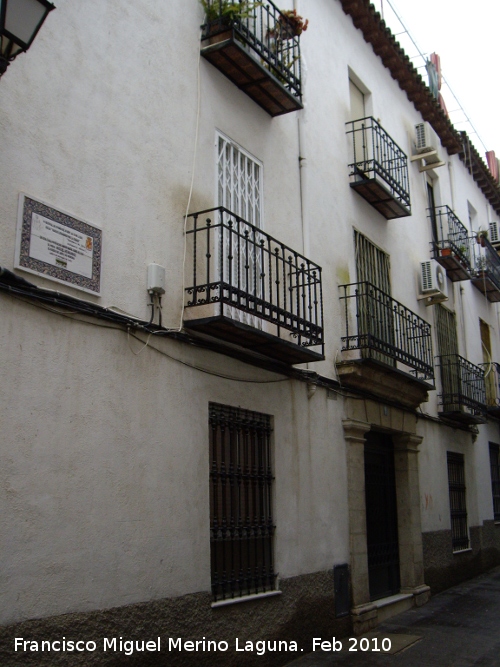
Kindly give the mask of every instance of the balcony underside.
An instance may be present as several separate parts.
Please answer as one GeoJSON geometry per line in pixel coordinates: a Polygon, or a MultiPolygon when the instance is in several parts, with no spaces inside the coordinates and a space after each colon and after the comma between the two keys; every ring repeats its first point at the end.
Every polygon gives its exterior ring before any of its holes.
{"type": "Polygon", "coordinates": [[[437,253],[434,255],[437,262],[446,270],[447,276],[452,282],[469,280],[471,276],[465,264],[454,254],[444,255],[437,253]]]}
{"type": "Polygon", "coordinates": [[[487,420],[483,412],[479,411],[470,411],[466,408],[462,409],[458,406],[443,406],[442,410],[438,411],[438,416],[461,424],[468,425],[481,424],[486,423],[487,420]]]}
{"type": "Polygon", "coordinates": [[[297,364],[317,361],[325,359],[323,355],[307,347],[301,346],[257,328],[221,315],[217,315],[198,319],[185,319],[184,326],[188,330],[211,336],[212,337],[244,348],[287,364],[297,364]]]}
{"type": "Polygon", "coordinates": [[[409,408],[415,409],[422,403],[428,401],[428,390],[435,389],[433,385],[387,364],[371,359],[356,359],[337,362],[337,369],[340,382],[344,386],[368,392],[383,400],[399,403],[409,408]]]}
{"type": "Polygon", "coordinates": [[[363,173],[358,171],[354,176],[355,180],[350,183],[350,186],[387,219],[394,219],[411,215],[411,210],[395,198],[388,187],[383,184],[377,177],[369,178],[363,173]]]}
{"type": "Polygon", "coordinates": [[[487,271],[483,271],[471,279],[472,284],[480,291],[485,295],[490,302],[500,302],[500,290],[496,283],[492,280],[487,271]]]}
{"type": "Polygon", "coordinates": [[[299,99],[290,93],[280,81],[267,69],[256,60],[242,43],[237,40],[232,29],[212,37],[202,42],[201,55],[212,64],[260,106],[273,117],[302,109],[303,105],[299,99]]]}

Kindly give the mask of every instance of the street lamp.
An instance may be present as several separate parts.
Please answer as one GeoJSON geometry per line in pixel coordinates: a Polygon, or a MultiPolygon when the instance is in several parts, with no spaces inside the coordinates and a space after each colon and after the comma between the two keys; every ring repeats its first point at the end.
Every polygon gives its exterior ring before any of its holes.
{"type": "Polygon", "coordinates": [[[56,7],[47,0],[0,0],[0,77],[5,72],[9,64],[19,53],[27,51],[34,39],[49,12],[56,7]]]}

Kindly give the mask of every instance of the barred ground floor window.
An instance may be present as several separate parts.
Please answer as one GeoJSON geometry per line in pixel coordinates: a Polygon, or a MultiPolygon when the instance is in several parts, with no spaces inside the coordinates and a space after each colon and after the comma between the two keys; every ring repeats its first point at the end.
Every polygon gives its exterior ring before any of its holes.
{"type": "Polygon", "coordinates": [[[460,551],[469,548],[469,538],[466,503],[466,494],[465,475],[464,458],[463,454],[447,452],[448,476],[452,539],[453,551],[460,551]]]}
{"type": "Polygon", "coordinates": [[[211,580],[214,601],[229,599],[275,590],[276,576],[274,569],[273,540],[275,528],[273,521],[272,504],[273,483],[271,442],[272,426],[272,416],[239,408],[209,403],[210,459],[211,580]]]}
{"type": "Polygon", "coordinates": [[[496,522],[500,522],[500,446],[497,444],[489,443],[490,463],[491,472],[492,494],[493,501],[494,519],[496,522]]]}

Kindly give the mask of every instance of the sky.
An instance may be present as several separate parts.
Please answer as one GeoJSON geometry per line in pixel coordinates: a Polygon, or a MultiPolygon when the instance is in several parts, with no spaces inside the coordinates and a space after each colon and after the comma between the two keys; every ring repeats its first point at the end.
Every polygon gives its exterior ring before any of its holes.
{"type": "Polygon", "coordinates": [[[500,159],[500,91],[498,74],[500,63],[500,0],[371,0],[378,11],[382,13],[387,24],[426,82],[427,78],[423,59],[418,55],[419,51],[426,57],[435,52],[440,56],[442,73],[446,82],[441,90],[452,122],[458,131],[465,130],[483,158],[486,150],[495,150],[496,157],[500,159]],[[408,37],[408,32],[417,46],[418,51],[408,37]],[[472,125],[465,120],[468,116],[472,125]]]}

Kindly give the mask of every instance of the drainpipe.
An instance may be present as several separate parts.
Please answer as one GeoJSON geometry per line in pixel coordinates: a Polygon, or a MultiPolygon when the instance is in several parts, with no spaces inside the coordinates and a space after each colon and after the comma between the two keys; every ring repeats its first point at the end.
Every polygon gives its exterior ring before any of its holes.
{"type": "Polygon", "coordinates": [[[308,217],[307,213],[308,209],[307,203],[307,161],[305,153],[304,122],[300,116],[304,111],[299,111],[298,124],[299,169],[301,210],[302,237],[303,245],[303,253],[306,258],[310,258],[309,228],[308,217]]]}
{"type": "MultiPolygon", "coordinates": [[[[307,153],[305,135],[304,120],[305,108],[297,113],[298,143],[299,178],[300,190],[301,220],[302,231],[303,253],[306,258],[310,259],[309,225],[308,218],[307,183],[307,161],[306,157],[307,153]]],[[[304,58],[301,52],[302,93],[304,98],[304,93],[306,74],[306,70],[304,58]]],[[[299,14],[299,4],[298,0],[293,0],[293,7],[299,14]]],[[[305,368],[309,369],[309,364],[307,361],[305,368]]],[[[313,395],[308,393],[310,399],[313,395]]]]}
{"type": "Polygon", "coordinates": [[[451,203],[451,207],[454,212],[455,210],[455,196],[454,181],[453,166],[451,160],[448,160],[449,181],[450,183],[451,203]]]}
{"type": "MultiPolygon", "coordinates": [[[[298,134],[299,170],[301,210],[302,239],[303,243],[303,253],[306,258],[310,257],[309,227],[308,216],[307,185],[307,155],[304,122],[304,118],[305,108],[297,113],[298,134]]],[[[302,92],[304,98],[304,93],[306,74],[306,69],[303,55],[301,54],[302,92]]],[[[299,0],[293,0],[293,7],[299,14],[299,0]]]]}

